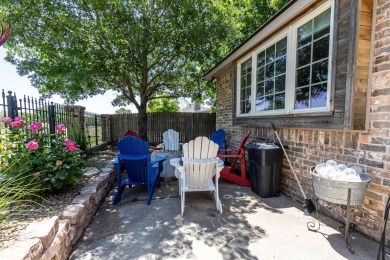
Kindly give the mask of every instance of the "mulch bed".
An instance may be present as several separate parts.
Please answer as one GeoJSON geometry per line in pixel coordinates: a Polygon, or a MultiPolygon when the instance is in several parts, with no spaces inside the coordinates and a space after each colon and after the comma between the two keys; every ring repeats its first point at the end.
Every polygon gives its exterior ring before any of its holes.
{"type": "MultiPolygon", "coordinates": [[[[77,183],[69,189],[59,193],[55,194],[44,195],[44,200],[40,201],[40,204],[30,203],[23,207],[23,214],[13,216],[6,220],[6,223],[0,223],[0,249],[8,246],[15,240],[22,230],[26,228],[27,225],[34,221],[38,221],[44,218],[55,216],[65,209],[80,192],[83,186],[87,183],[94,180],[96,176],[89,178],[81,178],[78,183],[77,183]]],[[[115,150],[109,146],[107,150],[95,152],[87,159],[87,167],[104,168],[115,156],[115,150]]]]}

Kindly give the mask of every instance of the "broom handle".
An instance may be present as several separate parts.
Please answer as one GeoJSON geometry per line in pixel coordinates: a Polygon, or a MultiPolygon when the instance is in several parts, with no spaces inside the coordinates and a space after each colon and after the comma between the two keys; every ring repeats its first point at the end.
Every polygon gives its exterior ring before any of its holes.
{"type": "Polygon", "coordinates": [[[300,189],[305,200],[307,199],[305,194],[303,190],[299,180],[292,165],[288,156],[281,141],[277,132],[274,124],[272,122],[271,124],[272,126],[275,134],[284,153],[286,157],[290,167],[294,175],[300,189]]]}

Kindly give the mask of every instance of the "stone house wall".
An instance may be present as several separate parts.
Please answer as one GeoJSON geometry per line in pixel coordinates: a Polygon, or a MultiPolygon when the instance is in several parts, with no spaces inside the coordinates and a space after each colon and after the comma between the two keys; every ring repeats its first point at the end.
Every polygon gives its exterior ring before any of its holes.
{"type": "MultiPolygon", "coordinates": [[[[385,205],[390,193],[390,4],[385,0],[378,0],[375,17],[375,29],[371,83],[370,108],[368,115],[369,127],[367,131],[353,131],[293,128],[282,128],[277,130],[283,142],[288,146],[287,152],[305,191],[309,197],[314,198],[309,169],[319,163],[332,159],[344,164],[360,168],[362,172],[370,176],[371,180],[363,205],[352,207],[352,218],[358,230],[375,239],[379,240],[383,223],[385,205]]],[[[216,128],[223,128],[227,133],[227,140],[230,149],[238,146],[242,138],[248,130],[253,131],[248,141],[259,141],[274,140],[273,128],[250,127],[232,124],[235,106],[233,106],[233,71],[229,70],[216,80],[217,94],[216,119],[216,128]]],[[[299,201],[303,201],[302,195],[286,160],[284,159],[281,188],[282,192],[299,201]]],[[[346,207],[337,205],[332,207],[336,218],[345,219],[346,213],[346,207]]]]}

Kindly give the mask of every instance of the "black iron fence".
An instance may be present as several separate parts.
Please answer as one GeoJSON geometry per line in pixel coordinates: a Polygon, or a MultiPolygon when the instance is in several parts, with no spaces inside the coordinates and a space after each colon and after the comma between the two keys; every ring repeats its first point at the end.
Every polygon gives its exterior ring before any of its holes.
{"type": "MultiPolygon", "coordinates": [[[[18,99],[16,93],[12,93],[12,91],[5,92],[3,88],[2,93],[2,97],[0,100],[0,119],[4,117],[9,117],[13,119],[18,116],[22,116],[25,117],[27,125],[36,122],[41,123],[43,127],[42,131],[46,134],[55,134],[55,126],[58,124],[63,123],[68,129],[66,133],[68,138],[72,138],[70,129],[75,129],[74,126],[77,125],[84,131],[89,147],[98,144],[103,141],[102,138],[102,127],[100,115],[81,110],[79,106],[71,106],[59,104],[40,99],[35,98],[24,95],[23,98],[18,99]]],[[[0,132],[7,126],[0,121],[0,132]]]]}
{"type": "Polygon", "coordinates": [[[100,115],[93,113],[89,112],[85,112],[84,116],[85,130],[86,136],[88,140],[89,145],[91,146],[96,145],[102,142],[102,120],[100,115]]]}

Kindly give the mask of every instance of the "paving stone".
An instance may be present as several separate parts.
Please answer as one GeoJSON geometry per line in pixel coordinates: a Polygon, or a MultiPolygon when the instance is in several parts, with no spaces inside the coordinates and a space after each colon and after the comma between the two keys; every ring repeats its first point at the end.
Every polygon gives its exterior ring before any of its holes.
{"type": "Polygon", "coordinates": [[[68,206],[67,207],[64,211],[59,214],[59,219],[61,220],[68,219],[71,225],[77,225],[79,222],[84,213],[85,213],[86,209],[84,205],[77,204],[73,204],[68,206]]]}
{"type": "Polygon", "coordinates": [[[59,225],[58,218],[59,217],[55,216],[51,218],[42,219],[44,220],[34,222],[28,225],[26,229],[21,235],[22,238],[26,239],[37,238],[41,240],[43,247],[43,249],[46,249],[52,242],[58,230],[59,225]]]}
{"type": "Polygon", "coordinates": [[[72,246],[76,243],[81,236],[83,232],[83,229],[81,228],[79,228],[75,226],[71,226],[69,234],[71,235],[69,236],[71,241],[72,246]]]}
{"type": "Polygon", "coordinates": [[[82,194],[78,195],[72,200],[72,204],[79,204],[83,205],[88,208],[90,207],[93,202],[94,204],[94,199],[96,196],[94,198],[93,194],[89,193],[87,194],[82,194]]]}
{"type": "Polygon", "coordinates": [[[41,256],[44,249],[41,240],[37,238],[32,238],[34,239],[30,239],[20,240],[16,242],[9,247],[1,251],[0,252],[0,259],[14,260],[27,259],[40,259],[41,256]]]}
{"type": "Polygon", "coordinates": [[[100,172],[109,172],[113,170],[112,168],[108,167],[104,168],[99,169],[102,171],[100,172]]]}
{"type": "Polygon", "coordinates": [[[100,170],[95,167],[87,167],[86,171],[84,172],[83,177],[87,177],[87,178],[97,175],[99,172],[100,174],[100,170]]]}
{"type": "Polygon", "coordinates": [[[47,260],[52,259],[57,255],[58,256],[62,256],[62,255],[66,250],[66,246],[70,244],[69,234],[70,230],[70,222],[67,220],[60,220],[59,223],[59,228],[57,233],[54,239],[48,248],[44,251],[42,257],[40,258],[44,260],[49,259],[47,260]]]}

